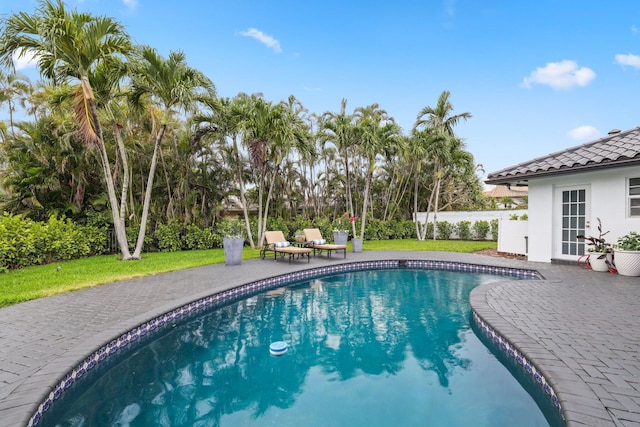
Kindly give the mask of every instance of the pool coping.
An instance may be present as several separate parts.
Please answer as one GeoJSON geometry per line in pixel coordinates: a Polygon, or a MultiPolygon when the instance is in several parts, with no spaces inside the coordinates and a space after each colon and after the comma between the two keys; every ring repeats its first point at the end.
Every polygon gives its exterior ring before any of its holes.
{"type": "MultiPolygon", "coordinates": [[[[558,286],[577,279],[598,284],[594,273],[570,267],[495,258],[471,254],[460,254],[433,252],[395,251],[365,252],[361,254],[352,254],[345,260],[314,258],[313,264],[287,266],[283,263],[256,260],[244,263],[235,270],[225,270],[224,266],[213,266],[194,269],[190,272],[178,272],[152,278],[136,279],[135,282],[148,282],[152,280],[174,283],[176,279],[192,276],[192,285],[204,277],[219,276],[232,271],[235,279],[222,284],[218,283],[215,290],[209,289],[199,292],[187,292],[170,302],[148,306],[138,314],[107,325],[101,331],[65,352],[63,357],[39,367],[5,395],[0,394],[0,419],[16,421],[8,425],[26,425],[28,421],[23,421],[34,413],[38,405],[53,389],[43,390],[43,384],[59,384],[52,377],[60,378],[73,367],[85,361],[90,347],[92,351],[140,324],[198,299],[232,289],[244,283],[249,283],[251,278],[263,277],[271,272],[277,275],[300,271],[317,269],[317,264],[338,266],[356,261],[407,260],[413,259],[478,264],[493,267],[504,267],[539,271],[546,279],[534,281],[558,286]],[[40,396],[34,400],[35,392],[40,396]]],[[[502,337],[508,337],[507,342],[529,359],[537,371],[543,374],[550,387],[556,390],[568,426],[593,425],[617,425],[607,408],[588,387],[584,387],[585,381],[568,370],[562,359],[531,339],[529,335],[496,312],[491,290],[495,288],[505,289],[523,282],[506,280],[476,288],[472,293],[471,302],[474,313],[502,337]]],[[[43,308],[43,301],[19,304],[11,310],[0,309],[0,327],[4,312],[32,309],[33,305],[43,308]]],[[[80,295],[92,294],[91,290],[73,292],[69,297],[75,299],[80,295]]],[[[638,282],[621,276],[618,281],[632,283],[638,282]]],[[[0,346],[5,337],[0,334],[0,346]]],[[[58,303],[52,298],[51,303],[58,303]]]]}
{"type": "MultiPolygon", "coordinates": [[[[382,269],[418,269],[486,274],[523,279],[540,279],[544,278],[535,270],[490,266],[457,262],[426,260],[399,260],[356,261],[333,266],[316,267],[298,272],[292,272],[251,282],[192,301],[138,325],[106,343],[79,362],[52,386],[27,423],[27,427],[36,426],[42,417],[63,395],[74,383],[99,365],[148,334],[160,329],[171,323],[195,314],[203,310],[213,308],[266,291],[301,281],[335,274],[382,269]]],[[[530,370],[531,365],[528,361],[524,365],[531,377],[541,384],[554,405],[560,412],[561,408],[555,393],[539,370],[530,370]]],[[[491,328],[474,314],[473,318],[485,331],[491,328]]],[[[505,350],[505,355],[517,360],[515,356],[505,350]]],[[[504,345],[507,340],[500,337],[498,341],[504,345]]],[[[497,334],[493,331],[493,337],[497,340],[497,334]]]]}

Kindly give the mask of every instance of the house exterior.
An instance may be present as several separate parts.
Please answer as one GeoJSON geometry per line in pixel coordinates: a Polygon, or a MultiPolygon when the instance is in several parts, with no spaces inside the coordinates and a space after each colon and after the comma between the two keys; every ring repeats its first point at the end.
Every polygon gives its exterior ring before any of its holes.
{"type": "Polygon", "coordinates": [[[591,142],[541,157],[489,174],[485,182],[494,185],[506,185],[512,188],[528,185],[528,260],[537,262],[576,261],[588,248],[578,235],[598,236],[598,217],[602,221],[602,232],[610,231],[604,238],[611,244],[630,231],[640,231],[640,126],[626,131],[612,130],[607,136],[591,142]]]}
{"type": "Polygon", "coordinates": [[[484,191],[484,195],[495,200],[496,207],[499,209],[513,209],[522,206],[526,207],[528,194],[526,187],[518,187],[510,188],[505,185],[496,185],[493,189],[484,191]]]}

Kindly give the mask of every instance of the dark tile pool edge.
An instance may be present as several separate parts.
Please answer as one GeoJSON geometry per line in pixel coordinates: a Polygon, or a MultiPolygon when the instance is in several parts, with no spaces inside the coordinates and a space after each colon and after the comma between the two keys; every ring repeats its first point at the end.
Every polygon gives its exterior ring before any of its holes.
{"type": "Polygon", "coordinates": [[[566,422],[565,414],[560,400],[551,382],[544,373],[542,369],[536,365],[534,361],[529,357],[507,338],[491,326],[489,322],[485,321],[479,313],[472,308],[472,319],[476,327],[486,338],[494,343],[496,348],[505,356],[509,358],[513,363],[521,368],[541,389],[558,412],[562,420],[566,422]]]}
{"type": "Polygon", "coordinates": [[[380,260],[353,262],[302,270],[257,280],[226,290],[221,291],[190,302],[140,324],[110,340],[86,357],[80,357],[81,362],[56,381],[48,388],[40,402],[32,413],[26,425],[30,427],[36,426],[42,417],[61,396],[69,388],[86,373],[108,358],[137,340],[172,322],[202,311],[262,292],[298,281],[329,275],[366,270],[398,268],[414,268],[500,275],[522,279],[545,279],[537,270],[485,265],[452,261],[396,259],[394,260],[380,260]]]}

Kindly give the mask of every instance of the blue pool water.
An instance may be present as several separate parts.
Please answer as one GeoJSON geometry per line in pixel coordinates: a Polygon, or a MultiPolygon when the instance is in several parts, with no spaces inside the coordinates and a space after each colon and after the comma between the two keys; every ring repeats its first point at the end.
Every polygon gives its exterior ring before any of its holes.
{"type": "Polygon", "coordinates": [[[44,416],[39,426],[272,426],[427,426],[553,426],[561,424],[553,407],[546,408],[544,397],[537,401],[521,386],[528,381],[503,366],[474,332],[470,324],[469,292],[476,286],[502,278],[490,275],[428,270],[395,269],[366,271],[323,277],[271,291],[174,323],[139,346],[112,357],[76,382],[44,416]],[[270,343],[286,341],[289,351],[277,357],[270,354],[270,343]]]}

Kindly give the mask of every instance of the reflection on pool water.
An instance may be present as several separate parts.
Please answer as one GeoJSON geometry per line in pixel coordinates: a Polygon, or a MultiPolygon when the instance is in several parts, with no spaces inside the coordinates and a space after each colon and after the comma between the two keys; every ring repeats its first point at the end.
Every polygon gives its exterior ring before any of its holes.
{"type": "Polygon", "coordinates": [[[502,279],[498,276],[429,270],[393,269],[354,272],[309,280],[286,288],[280,288],[186,319],[149,338],[143,345],[123,352],[79,380],[38,423],[45,426],[229,426],[257,425],[352,426],[428,425],[433,426],[538,426],[561,425],[554,408],[542,409],[472,331],[470,323],[469,292],[480,284],[502,279]],[[289,346],[286,354],[276,357],[269,353],[270,343],[284,340],[289,346]]]}

